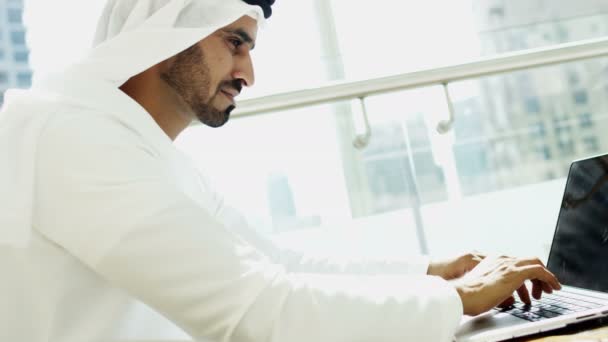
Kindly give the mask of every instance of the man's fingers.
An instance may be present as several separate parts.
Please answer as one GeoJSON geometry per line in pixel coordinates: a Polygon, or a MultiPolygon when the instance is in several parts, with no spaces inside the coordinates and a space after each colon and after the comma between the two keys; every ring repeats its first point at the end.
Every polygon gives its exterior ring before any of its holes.
{"type": "Polygon", "coordinates": [[[479,253],[473,252],[474,253],[470,253],[467,255],[469,260],[475,262],[476,264],[482,261],[485,257],[485,255],[479,253]]]}
{"type": "Polygon", "coordinates": [[[476,251],[475,250],[472,254],[476,260],[481,261],[486,258],[486,255],[482,253],[480,253],[476,251]]]}
{"type": "Polygon", "coordinates": [[[532,294],[533,298],[537,299],[537,300],[541,298],[542,293],[545,288],[545,286],[550,289],[550,287],[542,282],[542,281],[536,279],[532,280],[532,294]]]}
{"type": "Polygon", "coordinates": [[[517,261],[515,265],[518,266],[535,265],[539,265],[545,267],[544,263],[538,258],[522,258],[517,261]]]}
{"type": "Polygon", "coordinates": [[[539,282],[539,286],[543,287],[542,288],[542,291],[549,294],[553,292],[553,291],[552,287],[548,284],[543,282],[539,282]]]}
{"type": "Polygon", "coordinates": [[[520,267],[520,273],[523,278],[522,282],[527,279],[534,280],[538,280],[547,284],[551,289],[555,289],[557,290],[561,289],[561,285],[555,276],[549,271],[545,267],[538,265],[528,265],[520,267]]]}
{"type": "Polygon", "coordinates": [[[527,288],[525,284],[522,284],[517,290],[517,292],[521,301],[526,304],[529,305],[531,304],[531,301],[529,293],[527,288]]]}
{"type": "Polygon", "coordinates": [[[515,299],[514,296],[510,296],[500,304],[497,306],[501,308],[506,308],[511,306],[515,303],[515,299]]]}

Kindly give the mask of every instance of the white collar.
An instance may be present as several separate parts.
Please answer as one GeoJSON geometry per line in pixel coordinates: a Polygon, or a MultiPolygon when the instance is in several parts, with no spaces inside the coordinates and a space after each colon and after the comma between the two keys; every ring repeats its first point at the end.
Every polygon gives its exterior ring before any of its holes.
{"type": "Polygon", "coordinates": [[[110,115],[135,131],[151,145],[158,149],[159,153],[167,148],[173,148],[172,140],[168,136],[160,127],[149,113],[138,103],[119,89],[108,82],[102,81],[93,81],[82,76],[64,75],[60,77],[47,79],[38,86],[42,91],[57,94],[64,103],[77,105],[110,115]]]}

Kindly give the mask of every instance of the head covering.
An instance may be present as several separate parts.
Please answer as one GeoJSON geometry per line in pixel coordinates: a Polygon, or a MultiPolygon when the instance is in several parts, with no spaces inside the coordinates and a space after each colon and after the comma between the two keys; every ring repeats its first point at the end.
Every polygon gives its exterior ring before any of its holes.
{"type": "Polygon", "coordinates": [[[257,5],[259,6],[263,9],[264,15],[266,19],[270,17],[272,13],[272,9],[271,8],[272,4],[274,4],[275,0],[243,0],[247,3],[253,5],[257,5]]]}
{"type": "Polygon", "coordinates": [[[108,0],[99,22],[92,49],[81,59],[59,74],[53,75],[26,91],[9,90],[6,94],[6,102],[0,113],[0,244],[24,248],[29,242],[33,222],[37,151],[38,139],[50,115],[61,108],[61,86],[53,86],[84,79],[86,83],[103,83],[117,88],[130,78],[154,65],[183,51],[217,30],[247,15],[257,20],[260,26],[271,13],[270,6],[274,0],[152,0],[108,0]]]}

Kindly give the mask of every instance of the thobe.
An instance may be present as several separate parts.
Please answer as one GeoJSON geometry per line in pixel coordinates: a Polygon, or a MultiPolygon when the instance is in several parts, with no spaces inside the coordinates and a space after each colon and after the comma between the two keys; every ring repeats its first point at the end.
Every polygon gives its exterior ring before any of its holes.
{"type": "Polygon", "coordinates": [[[328,342],[355,341],[449,341],[461,318],[462,304],[454,288],[441,278],[425,275],[429,263],[424,259],[409,260],[335,262],[331,260],[313,259],[280,248],[255,234],[233,210],[226,207],[187,159],[180,153],[148,113],[133,100],[111,85],[74,78],[44,85],[45,97],[23,99],[38,102],[41,109],[51,105],[58,110],[48,114],[39,139],[32,238],[26,248],[1,248],[0,257],[4,273],[1,296],[0,316],[1,320],[0,340],[27,341],[96,341],[120,338],[126,326],[134,320],[132,307],[141,301],[174,323],[195,339],[218,341],[328,342]]]}

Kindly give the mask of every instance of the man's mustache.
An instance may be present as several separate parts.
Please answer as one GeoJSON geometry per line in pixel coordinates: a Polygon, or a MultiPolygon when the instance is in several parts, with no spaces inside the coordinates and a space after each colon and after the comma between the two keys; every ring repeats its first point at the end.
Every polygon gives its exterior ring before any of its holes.
{"type": "Polygon", "coordinates": [[[220,90],[222,89],[231,88],[235,90],[240,94],[241,91],[243,86],[242,81],[243,80],[235,79],[233,80],[227,81],[223,81],[220,85],[218,89],[220,90]]]}

